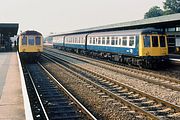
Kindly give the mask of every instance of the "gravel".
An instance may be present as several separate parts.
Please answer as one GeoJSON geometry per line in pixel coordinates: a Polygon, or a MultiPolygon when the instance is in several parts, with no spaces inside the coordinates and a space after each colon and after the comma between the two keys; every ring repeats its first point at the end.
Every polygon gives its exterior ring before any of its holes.
{"type": "Polygon", "coordinates": [[[114,100],[112,100],[108,97],[109,98],[104,98],[92,90],[89,89],[82,80],[80,80],[76,77],[66,72],[62,69],[56,65],[52,63],[48,62],[43,62],[43,64],[56,78],[63,83],[64,86],[84,105],[96,116],[98,120],[125,120],[123,119],[130,120],[138,120],[147,119],[132,111],[131,112],[128,108],[124,108],[124,106],[120,103],[114,100]],[[139,117],[136,117],[137,116],[139,117]]]}
{"type": "Polygon", "coordinates": [[[131,77],[115,72],[102,68],[100,68],[96,66],[88,64],[82,64],[81,66],[90,70],[92,70],[101,74],[105,75],[114,79],[122,83],[124,83],[128,85],[132,86],[132,87],[147,93],[153,96],[155,96],[167,101],[168,101],[176,105],[180,105],[180,92],[165,88],[162,86],[161,86],[146,82],[142,80],[141,80],[131,77]]]}

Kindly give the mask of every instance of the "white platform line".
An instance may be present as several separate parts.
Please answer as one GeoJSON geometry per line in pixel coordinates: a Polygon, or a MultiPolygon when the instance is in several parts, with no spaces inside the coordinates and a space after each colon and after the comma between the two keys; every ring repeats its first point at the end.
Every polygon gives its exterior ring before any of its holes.
{"type": "Polygon", "coordinates": [[[170,58],[171,61],[176,61],[180,62],[180,59],[178,59],[170,58]]]}
{"type": "Polygon", "coordinates": [[[31,108],[28,95],[25,82],[24,75],[22,70],[22,66],[20,60],[20,58],[18,52],[17,53],[18,60],[20,75],[21,83],[23,96],[24,104],[25,116],[26,120],[33,120],[33,117],[31,108]]]}

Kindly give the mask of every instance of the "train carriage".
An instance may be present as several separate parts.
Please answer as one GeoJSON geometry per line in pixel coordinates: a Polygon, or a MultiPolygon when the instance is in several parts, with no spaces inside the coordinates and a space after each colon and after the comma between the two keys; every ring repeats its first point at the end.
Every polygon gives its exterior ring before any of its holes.
{"type": "Polygon", "coordinates": [[[126,30],[120,31],[102,32],[98,32],[82,34],[78,34],[64,35],[62,38],[61,42],[53,43],[55,47],[63,47],[68,51],[72,51],[77,53],[81,53],[91,55],[109,59],[121,62],[148,68],[153,68],[162,63],[163,64],[168,63],[168,52],[167,39],[165,33],[159,30],[151,28],[145,28],[147,29],[142,29],[126,30]]]}
{"type": "Polygon", "coordinates": [[[88,35],[87,42],[87,49],[93,51],[99,52],[103,57],[107,57],[108,56],[117,61],[125,62],[129,64],[132,64],[141,66],[145,66],[151,68],[162,62],[168,61],[168,50],[166,37],[165,33],[158,30],[149,28],[149,29],[130,30],[122,31],[105,32],[99,33],[95,33],[88,35]]]}
{"type": "Polygon", "coordinates": [[[87,34],[77,34],[75,35],[71,35],[65,36],[64,41],[64,47],[69,50],[73,50],[78,53],[78,52],[86,49],[86,42],[87,34]]]}
{"type": "Polygon", "coordinates": [[[40,55],[43,51],[43,38],[42,34],[36,31],[26,31],[24,32],[19,35],[18,46],[18,50],[20,54],[20,56],[21,56],[26,59],[36,60],[40,55]]]}
{"type": "Polygon", "coordinates": [[[52,39],[54,49],[55,48],[62,49],[64,46],[64,37],[66,36],[53,36],[52,39]]]}

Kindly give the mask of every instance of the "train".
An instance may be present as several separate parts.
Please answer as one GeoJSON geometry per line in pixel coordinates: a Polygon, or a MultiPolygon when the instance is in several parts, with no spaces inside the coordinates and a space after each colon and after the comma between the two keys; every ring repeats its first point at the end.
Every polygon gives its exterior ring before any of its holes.
{"type": "Polygon", "coordinates": [[[33,60],[37,60],[43,51],[43,37],[41,33],[37,31],[32,30],[28,30],[26,31],[21,33],[18,37],[17,44],[18,42],[18,51],[20,55],[23,59],[30,60],[30,61],[33,60]]]}
{"type": "Polygon", "coordinates": [[[157,29],[151,28],[143,28],[145,29],[124,30],[116,31],[96,32],[90,33],[57,35],[51,36],[53,40],[53,47],[56,48],[68,51],[71,51],[82,54],[90,55],[102,58],[105,58],[119,62],[137,66],[145,68],[156,68],[160,65],[164,65],[168,64],[169,60],[168,55],[168,51],[167,38],[165,33],[164,32],[157,29]]]}

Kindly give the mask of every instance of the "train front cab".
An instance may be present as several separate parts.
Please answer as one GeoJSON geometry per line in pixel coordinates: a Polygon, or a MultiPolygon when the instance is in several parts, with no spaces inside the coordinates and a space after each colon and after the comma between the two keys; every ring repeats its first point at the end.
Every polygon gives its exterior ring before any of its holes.
{"type": "Polygon", "coordinates": [[[40,36],[20,36],[19,43],[19,52],[21,53],[22,52],[27,53],[42,52],[43,50],[42,41],[42,37],[40,36]]]}
{"type": "Polygon", "coordinates": [[[140,35],[139,50],[139,56],[143,58],[143,60],[144,60],[142,64],[144,65],[142,66],[148,66],[151,67],[149,68],[154,67],[152,68],[157,67],[157,66],[162,64],[163,65],[167,63],[168,63],[168,50],[167,39],[166,35],[162,34],[147,34],[143,35],[144,34],[140,35]]]}
{"type": "Polygon", "coordinates": [[[19,37],[19,51],[21,58],[25,59],[26,60],[30,59],[28,60],[30,61],[38,59],[38,58],[41,54],[43,50],[42,40],[42,36],[36,36],[30,35],[32,36],[27,35],[23,35],[19,37]]]}

